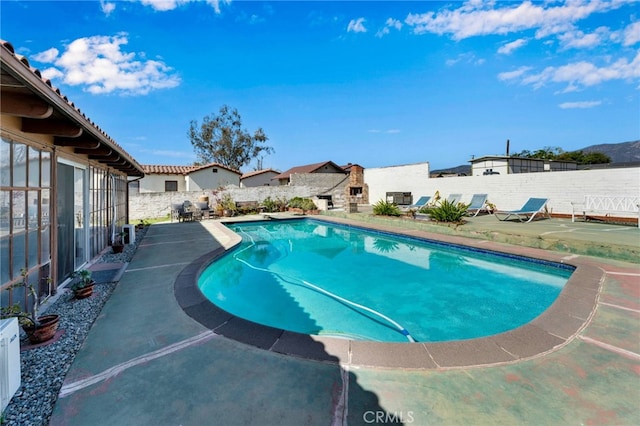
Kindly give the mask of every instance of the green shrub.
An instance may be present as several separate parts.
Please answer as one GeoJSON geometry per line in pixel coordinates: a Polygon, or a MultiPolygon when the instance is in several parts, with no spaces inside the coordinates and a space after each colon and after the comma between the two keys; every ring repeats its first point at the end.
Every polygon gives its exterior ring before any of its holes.
{"type": "Polygon", "coordinates": [[[390,202],[383,200],[379,200],[373,207],[373,212],[375,215],[396,216],[400,216],[402,213],[398,207],[395,203],[390,202]]]}
{"type": "Polygon", "coordinates": [[[281,209],[279,209],[278,201],[274,200],[270,197],[268,197],[263,200],[262,205],[264,208],[265,212],[269,212],[269,213],[273,212],[277,212],[281,209]]]}
{"type": "Polygon", "coordinates": [[[429,214],[433,220],[441,222],[460,222],[463,217],[466,216],[469,205],[461,202],[453,203],[443,199],[442,201],[433,206],[423,208],[419,212],[429,214]]]}
{"type": "Polygon", "coordinates": [[[288,206],[292,208],[299,208],[305,211],[311,210],[315,210],[318,208],[315,204],[310,198],[294,197],[289,201],[288,206]]]}
{"type": "Polygon", "coordinates": [[[293,208],[301,208],[304,199],[301,197],[294,197],[288,201],[288,207],[293,208]]]}

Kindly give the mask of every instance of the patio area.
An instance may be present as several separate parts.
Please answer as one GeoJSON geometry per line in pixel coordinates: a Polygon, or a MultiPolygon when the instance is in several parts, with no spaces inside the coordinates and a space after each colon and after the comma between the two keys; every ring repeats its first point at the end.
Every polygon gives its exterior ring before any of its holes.
{"type": "MultiPolygon", "coordinates": [[[[439,239],[453,238],[489,249],[523,251],[537,257],[558,256],[569,261],[577,259],[603,271],[597,303],[583,328],[560,348],[523,360],[492,366],[443,367],[432,369],[367,367],[350,358],[349,352],[342,360],[331,347],[320,347],[329,362],[314,361],[266,350],[216,333],[186,314],[175,299],[175,281],[193,261],[234,244],[238,239],[217,221],[157,224],[151,226],[69,370],[51,418],[51,425],[164,424],[198,425],[211,424],[237,425],[416,424],[640,424],[640,321],[640,267],[637,262],[640,251],[640,231],[633,227],[550,219],[526,224],[497,222],[494,217],[476,217],[459,229],[404,220],[382,221],[364,214],[340,215],[335,220],[385,229],[400,229],[413,234],[439,239]]],[[[243,331],[260,339],[257,329],[243,331]]]]}

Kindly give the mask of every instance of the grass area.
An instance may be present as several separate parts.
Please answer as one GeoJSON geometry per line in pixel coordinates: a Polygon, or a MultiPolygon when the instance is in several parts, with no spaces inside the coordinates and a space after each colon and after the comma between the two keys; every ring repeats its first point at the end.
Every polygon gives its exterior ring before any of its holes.
{"type": "Polygon", "coordinates": [[[151,218],[145,218],[141,220],[134,220],[133,223],[136,224],[142,223],[150,225],[156,223],[169,221],[170,219],[170,215],[168,214],[166,215],[161,217],[151,218]]]}

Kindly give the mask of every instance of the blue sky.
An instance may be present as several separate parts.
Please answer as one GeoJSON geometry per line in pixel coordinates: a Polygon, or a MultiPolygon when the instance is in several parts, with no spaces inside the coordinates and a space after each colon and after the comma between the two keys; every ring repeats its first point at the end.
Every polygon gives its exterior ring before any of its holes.
{"type": "MultiPolygon", "coordinates": [[[[191,120],[200,120],[226,104],[239,110],[246,130],[264,129],[275,152],[263,159],[263,166],[279,169],[330,160],[339,164],[358,163],[365,167],[380,167],[429,161],[433,170],[467,163],[472,156],[503,154],[508,138],[512,152],[558,146],[568,151],[595,144],[640,140],[640,11],[637,0],[513,2],[377,1],[332,2],[282,1],[271,2],[170,0],[158,1],[1,1],[0,35],[97,124],[142,164],[188,165],[197,159],[186,134],[191,120]]],[[[255,162],[242,170],[254,170],[255,162]]]]}

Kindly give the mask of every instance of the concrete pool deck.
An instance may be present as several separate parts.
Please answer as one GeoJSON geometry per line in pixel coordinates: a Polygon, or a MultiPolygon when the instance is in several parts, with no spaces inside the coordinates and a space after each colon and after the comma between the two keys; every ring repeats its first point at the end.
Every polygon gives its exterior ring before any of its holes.
{"type": "MultiPolygon", "coordinates": [[[[631,227],[600,224],[578,224],[556,219],[525,224],[502,223],[487,217],[471,220],[466,232],[477,232],[477,238],[465,240],[468,244],[511,251],[519,248],[499,241],[531,231],[523,228],[535,225],[537,233],[566,231],[556,238],[570,250],[566,252],[534,251],[542,256],[566,258],[570,262],[581,262],[600,271],[599,290],[595,292],[595,309],[572,336],[564,336],[565,342],[549,351],[526,359],[493,366],[440,366],[428,369],[390,367],[378,368],[346,358],[322,341],[316,341],[315,350],[326,355],[326,362],[304,359],[254,347],[216,333],[184,313],[174,295],[176,278],[192,272],[187,267],[203,255],[233,244],[233,235],[220,228],[218,221],[152,225],[122,278],[90,332],[67,375],[50,424],[170,424],[193,425],[216,424],[252,424],[269,425],[398,423],[415,424],[554,424],[572,423],[613,424],[640,424],[640,338],[640,269],[639,264],[571,253],[574,245],[579,253],[591,238],[603,251],[607,247],[617,255],[640,249],[640,230],[631,227]],[[505,227],[494,230],[495,223],[505,227]]],[[[486,353],[478,348],[477,357],[481,362],[486,353]]],[[[441,358],[454,360],[456,352],[441,358]]],[[[380,226],[407,227],[389,223],[380,226]]]]}

